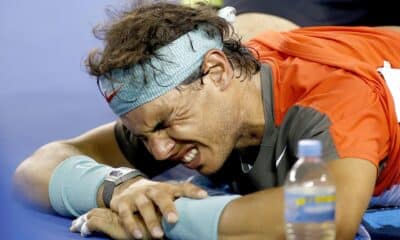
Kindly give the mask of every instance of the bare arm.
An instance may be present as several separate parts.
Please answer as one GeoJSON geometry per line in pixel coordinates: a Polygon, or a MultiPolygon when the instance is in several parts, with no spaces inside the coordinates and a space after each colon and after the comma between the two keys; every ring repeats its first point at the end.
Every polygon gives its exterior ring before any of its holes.
{"type": "MultiPolygon", "coordinates": [[[[283,188],[273,188],[244,196],[233,201],[227,205],[220,218],[218,230],[218,239],[227,240],[239,240],[243,239],[250,240],[279,239],[285,239],[285,233],[283,212],[284,208],[283,188]]],[[[369,202],[375,183],[377,170],[375,166],[367,161],[359,159],[342,159],[328,163],[330,168],[336,181],[337,194],[336,223],[336,239],[345,240],[354,238],[366,208],[369,202]]],[[[121,235],[122,224],[119,220],[112,222],[94,222],[90,223],[92,229],[96,231],[103,232],[113,237],[121,235]]],[[[106,212],[107,218],[111,218],[107,214],[114,214],[110,211],[95,209],[91,213],[99,211],[106,212]]],[[[125,234],[121,239],[130,239],[129,234],[125,234]]],[[[113,217],[116,219],[122,219],[119,217],[113,217]]]]}
{"type": "MultiPolygon", "coordinates": [[[[219,224],[219,239],[225,240],[254,239],[284,239],[284,229],[283,206],[284,201],[282,188],[274,188],[276,189],[262,191],[248,195],[233,201],[227,206],[222,215],[219,224]]],[[[372,194],[376,178],[377,171],[375,166],[367,161],[359,159],[342,159],[329,162],[329,167],[335,179],[337,191],[336,224],[336,239],[353,239],[356,233],[365,210],[367,207],[372,194]]]]}
{"type": "MultiPolygon", "coordinates": [[[[111,123],[99,127],[72,139],[53,142],[42,147],[20,164],[15,173],[14,178],[14,187],[17,192],[25,202],[32,204],[42,210],[49,211],[52,209],[49,198],[48,190],[50,179],[54,170],[62,161],[71,156],[76,155],[85,155],[90,157],[98,162],[114,167],[119,167],[123,166],[132,167],[123,155],[118,145],[114,132],[115,123],[111,123]]],[[[163,233],[160,224],[160,220],[158,210],[166,217],[174,214],[176,218],[169,218],[170,221],[177,221],[177,215],[173,200],[177,197],[182,196],[194,198],[201,198],[206,197],[201,189],[192,184],[188,183],[175,184],[169,183],[163,183],[146,180],[136,183],[142,177],[136,177],[121,184],[116,187],[111,200],[111,209],[118,213],[120,217],[122,225],[120,227],[125,229],[128,233],[134,235],[141,231],[143,235],[148,232],[141,229],[140,221],[134,216],[134,212],[140,212],[141,219],[144,224],[153,237],[158,238],[162,237],[163,233]]],[[[102,197],[103,185],[97,191],[97,207],[104,207],[102,197]]]]}
{"type": "Polygon", "coordinates": [[[129,162],[125,158],[120,151],[114,135],[114,128],[115,122],[98,127],[75,138],[61,141],[52,142],[43,146],[22,162],[18,167],[14,176],[14,186],[19,196],[26,201],[44,210],[51,210],[48,194],[48,186],[51,175],[56,166],[69,156],[76,155],[86,155],[94,159],[99,162],[112,166],[129,166],[129,162]]]}

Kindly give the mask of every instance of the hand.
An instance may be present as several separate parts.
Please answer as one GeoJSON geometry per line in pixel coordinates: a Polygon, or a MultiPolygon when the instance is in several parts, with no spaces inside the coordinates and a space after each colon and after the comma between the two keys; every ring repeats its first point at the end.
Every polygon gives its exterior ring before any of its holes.
{"type": "MultiPolygon", "coordinates": [[[[83,215],[74,220],[71,225],[70,231],[75,232],[81,233],[81,236],[86,237],[90,235],[95,232],[99,233],[103,233],[107,235],[113,239],[119,239],[123,240],[132,239],[132,235],[125,230],[119,217],[117,213],[115,213],[109,209],[105,208],[96,208],[83,215]]],[[[135,220],[141,230],[144,234],[142,239],[151,239],[151,235],[147,232],[142,219],[138,216],[134,215],[135,220]]]]}
{"type": "Polygon", "coordinates": [[[152,237],[157,238],[161,238],[163,235],[160,218],[157,216],[161,214],[169,223],[174,223],[178,221],[178,215],[173,201],[178,197],[201,198],[207,197],[207,192],[203,190],[195,185],[188,182],[180,183],[157,182],[141,178],[139,181],[132,182],[126,182],[120,185],[121,187],[117,188],[110,203],[110,208],[118,214],[124,228],[130,234],[137,239],[142,239],[143,233],[135,217],[133,217],[135,213],[139,214],[143,219],[146,229],[150,232],[152,237]]]}

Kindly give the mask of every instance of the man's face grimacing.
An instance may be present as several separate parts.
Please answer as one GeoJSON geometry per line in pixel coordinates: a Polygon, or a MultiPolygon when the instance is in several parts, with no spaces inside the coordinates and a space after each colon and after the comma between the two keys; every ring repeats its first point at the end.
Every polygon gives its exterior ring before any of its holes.
{"type": "Polygon", "coordinates": [[[207,53],[202,67],[204,72],[209,72],[203,79],[203,86],[198,80],[188,85],[182,86],[178,89],[174,88],[165,94],[129,112],[121,117],[123,124],[142,140],[149,151],[157,160],[168,160],[179,161],[189,168],[198,170],[204,174],[211,174],[219,169],[237,144],[240,133],[241,117],[240,105],[241,93],[238,86],[241,82],[233,78],[233,71],[223,52],[216,50],[212,50],[207,53]]]}

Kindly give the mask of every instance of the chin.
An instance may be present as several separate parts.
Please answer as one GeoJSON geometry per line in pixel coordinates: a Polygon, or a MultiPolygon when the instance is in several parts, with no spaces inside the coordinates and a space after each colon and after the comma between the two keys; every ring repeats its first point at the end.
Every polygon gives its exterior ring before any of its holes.
{"type": "Polygon", "coordinates": [[[222,166],[223,165],[219,166],[214,165],[210,166],[203,166],[205,165],[202,166],[196,170],[199,170],[197,171],[204,175],[211,175],[217,172],[222,166]]]}

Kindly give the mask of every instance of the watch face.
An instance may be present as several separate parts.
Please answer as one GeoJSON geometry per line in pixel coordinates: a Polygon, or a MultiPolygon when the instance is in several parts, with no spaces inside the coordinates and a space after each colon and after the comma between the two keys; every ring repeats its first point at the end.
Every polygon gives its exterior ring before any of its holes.
{"type": "Polygon", "coordinates": [[[121,171],[115,170],[110,172],[110,176],[117,177],[121,176],[123,173],[121,171]]]}
{"type": "Polygon", "coordinates": [[[112,182],[115,185],[117,185],[129,179],[141,175],[139,176],[143,176],[140,171],[133,169],[124,167],[120,167],[120,168],[112,170],[108,175],[105,180],[106,181],[112,182]]]}

